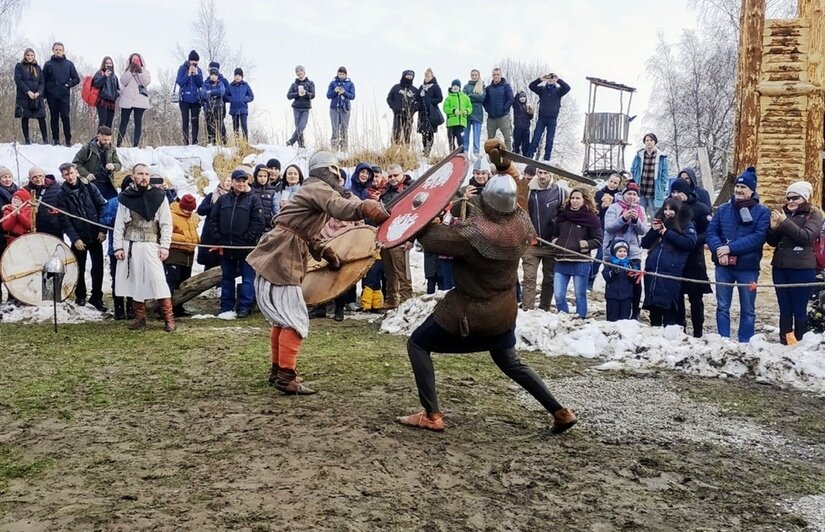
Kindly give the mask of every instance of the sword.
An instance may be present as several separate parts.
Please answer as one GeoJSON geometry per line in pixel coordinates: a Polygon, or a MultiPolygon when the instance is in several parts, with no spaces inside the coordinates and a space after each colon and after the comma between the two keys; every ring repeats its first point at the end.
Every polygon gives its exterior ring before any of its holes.
{"type": "Polygon", "coordinates": [[[555,175],[581,183],[593,186],[597,185],[595,180],[575,174],[544,162],[537,161],[529,158],[509,151],[504,149],[499,149],[501,155],[515,162],[530,165],[549,172],[555,175]]]}

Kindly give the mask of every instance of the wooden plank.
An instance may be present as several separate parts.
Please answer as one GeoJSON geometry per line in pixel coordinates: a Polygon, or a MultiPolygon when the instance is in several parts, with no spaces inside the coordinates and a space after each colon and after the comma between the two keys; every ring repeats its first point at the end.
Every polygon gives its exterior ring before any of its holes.
{"type": "Polygon", "coordinates": [[[734,119],[733,154],[732,174],[737,175],[747,167],[757,164],[758,144],[758,135],[760,116],[759,106],[760,96],[757,89],[761,67],[763,50],[762,41],[765,25],[765,0],[742,0],[742,8],[740,14],[739,58],[737,66],[737,75],[736,88],[737,100],[734,119]]]}

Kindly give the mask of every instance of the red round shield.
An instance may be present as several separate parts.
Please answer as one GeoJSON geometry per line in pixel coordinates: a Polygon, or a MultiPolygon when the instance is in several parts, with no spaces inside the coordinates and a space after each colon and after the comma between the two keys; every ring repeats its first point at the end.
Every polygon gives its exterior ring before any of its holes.
{"type": "Polygon", "coordinates": [[[461,185],[467,170],[467,159],[462,153],[450,156],[433,167],[410,186],[409,192],[404,190],[405,194],[396,204],[391,207],[390,216],[378,229],[377,241],[383,248],[392,248],[409,240],[445,209],[461,185]]]}

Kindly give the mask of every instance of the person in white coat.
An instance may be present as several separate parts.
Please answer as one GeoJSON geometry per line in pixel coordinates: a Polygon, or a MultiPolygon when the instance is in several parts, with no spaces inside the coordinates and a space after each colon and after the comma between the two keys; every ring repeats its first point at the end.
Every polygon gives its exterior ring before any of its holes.
{"type": "Polygon", "coordinates": [[[134,320],[129,326],[132,331],[146,327],[146,315],[145,300],[154,298],[159,302],[166,326],[166,331],[171,332],[176,329],[170,291],[165,276],[163,262],[168,256],[172,240],[173,225],[170,208],[164,190],[151,185],[152,177],[147,165],[138,163],[134,166],[132,172],[133,184],[126,188],[118,197],[119,204],[115,221],[113,238],[114,256],[118,261],[116,269],[116,297],[133,298],[134,320]]]}
{"type": "Polygon", "coordinates": [[[140,142],[142,131],[142,120],[144,112],[150,107],[148,87],[151,82],[151,74],[146,68],[144,61],[141,55],[137,53],[131,53],[126,70],[120,77],[120,83],[121,91],[119,101],[121,112],[117,138],[117,147],[121,146],[129,124],[130,116],[134,113],[134,131],[131,146],[136,148],[140,142]]]}

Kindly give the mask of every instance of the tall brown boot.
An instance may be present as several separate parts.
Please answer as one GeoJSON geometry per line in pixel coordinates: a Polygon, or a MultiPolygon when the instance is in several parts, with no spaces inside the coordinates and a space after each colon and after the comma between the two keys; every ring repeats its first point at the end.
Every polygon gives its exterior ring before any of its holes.
{"type": "Polygon", "coordinates": [[[316,393],[315,391],[305,386],[297,375],[294,369],[278,368],[277,375],[277,380],[275,385],[282,393],[290,395],[311,395],[316,393]]]}
{"type": "Polygon", "coordinates": [[[176,329],[176,325],[174,317],[174,311],[171,298],[160,299],[159,302],[161,311],[163,318],[165,322],[165,328],[166,332],[174,332],[176,329]]]}
{"type": "Polygon", "coordinates": [[[145,303],[141,302],[133,301],[132,305],[134,313],[134,318],[132,322],[128,327],[129,330],[139,330],[145,328],[146,324],[146,310],[145,303]]]}

